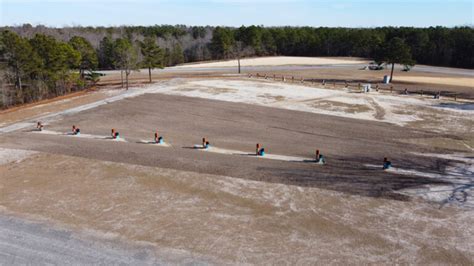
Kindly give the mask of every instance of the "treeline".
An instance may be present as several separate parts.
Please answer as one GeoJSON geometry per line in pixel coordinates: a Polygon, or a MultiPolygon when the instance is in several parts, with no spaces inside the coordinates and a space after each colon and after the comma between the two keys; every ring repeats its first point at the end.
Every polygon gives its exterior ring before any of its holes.
{"type": "MultiPolygon", "coordinates": [[[[183,62],[191,62],[215,59],[233,58],[239,53],[243,56],[265,56],[276,55],[299,56],[346,56],[375,58],[380,47],[386,45],[394,38],[401,38],[409,48],[413,59],[419,64],[466,68],[474,68],[474,27],[457,27],[453,28],[439,27],[422,28],[402,27],[356,28],[298,27],[270,27],[254,26],[235,28],[229,27],[193,26],[175,25],[104,27],[85,27],[51,28],[43,26],[33,26],[26,24],[18,27],[4,27],[24,37],[31,38],[38,33],[49,35],[66,42],[74,36],[85,37],[97,51],[98,55],[105,54],[105,44],[118,38],[125,38],[132,42],[141,41],[146,38],[153,38],[164,51],[165,55],[165,66],[172,65],[183,62]]],[[[99,58],[99,68],[110,69],[115,67],[103,56],[99,58]]]]}
{"type": "Polygon", "coordinates": [[[395,38],[400,39],[408,46],[412,59],[420,64],[466,68],[474,68],[474,29],[470,27],[447,28],[443,27],[419,28],[411,28],[407,27],[397,28],[389,27],[366,29],[340,28],[285,27],[273,28],[267,28],[256,26],[232,28],[216,27],[210,45],[214,58],[228,58],[236,55],[235,44],[240,44],[244,55],[255,55],[259,56],[268,55],[307,56],[347,56],[371,58],[376,59],[383,47],[389,45],[395,38]]]}
{"type": "Polygon", "coordinates": [[[87,86],[84,69],[94,69],[97,65],[97,60],[95,56],[95,51],[85,39],[78,37],[71,38],[69,42],[58,41],[53,37],[45,35],[39,34],[30,39],[21,37],[14,33],[9,31],[3,31],[0,35],[0,62],[2,67],[3,77],[2,87],[0,93],[0,107],[6,107],[17,104],[25,103],[46,97],[62,95],[78,88],[82,88],[87,86]]]}
{"type": "MultiPolygon", "coordinates": [[[[38,100],[62,95],[89,87],[97,82],[100,76],[95,70],[100,66],[101,61],[106,63],[109,69],[119,69],[122,73],[122,86],[128,88],[128,78],[131,72],[140,68],[149,68],[151,83],[151,68],[162,68],[166,54],[156,43],[153,38],[146,38],[142,41],[133,42],[128,38],[117,38],[113,40],[106,37],[100,42],[100,46],[97,50],[86,38],[79,36],[74,36],[66,42],[46,34],[37,33],[31,38],[22,37],[12,31],[4,30],[0,35],[0,64],[1,68],[0,97],[0,108],[6,108],[13,105],[31,102],[38,100]]],[[[178,58],[183,58],[180,52],[178,58]]]]}
{"type": "Polygon", "coordinates": [[[236,28],[228,27],[191,27],[182,25],[103,27],[76,27],[54,28],[26,24],[22,26],[0,28],[0,76],[0,107],[29,102],[48,97],[56,96],[87,87],[98,80],[93,71],[99,69],[121,69],[123,78],[122,85],[128,86],[128,76],[134,69],[143,68],[153,69],[182,63],[216,59],[226,59],[238,57],[282,55],[291,56],[347,56],[371,58],[379,62],[413,65],[413,63],[453,67],[474,68],[474,29],[470,27],[447,28],[443,27],[417,28],[408,27],[354,28],[272,27],[253,26],[236,28]]]}

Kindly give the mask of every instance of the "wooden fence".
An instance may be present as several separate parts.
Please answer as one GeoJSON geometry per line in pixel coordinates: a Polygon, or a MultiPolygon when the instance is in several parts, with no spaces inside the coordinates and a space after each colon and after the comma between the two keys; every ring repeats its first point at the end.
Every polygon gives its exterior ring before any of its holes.
{"type": "Polygon", "coordinates": [[[411,88],[409,89],[404,86],[398,85],[378,83],[370,80],[353,80],[331,79],[306,78],[302,77],[284,75],[268,74],[257,73],[255,74],[248,74],[248,78],[258,78],[283,82],[304,84],[309,85],[318,85],[328,89],[332,88],[337,89],[345,88],[358,90],[362,92],[362,90],[365,84],[371,84],[371,90],[389,92],[395,94],[406,94],[424,96],[430,96],[434,98],[447,97],[454,99],[456,101],[459,99],[468,99],[473,100],[472,96],[464,95],[460,93],[449,91],[437,90],[415,89],[411,88]]]}

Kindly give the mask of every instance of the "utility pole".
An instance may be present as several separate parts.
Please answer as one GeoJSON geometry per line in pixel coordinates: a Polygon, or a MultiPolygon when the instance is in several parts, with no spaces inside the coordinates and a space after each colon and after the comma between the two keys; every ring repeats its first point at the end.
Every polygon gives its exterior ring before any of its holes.
{"type": "Polygon", "coordinates": [[[240,56],[240,54],[239,52],[238,59],[238,72],[240,75],[241,71],[240,56]]]}
{"type": "Polygon", "coordinates": [[[241,65],[240,61],[241,55],[241,47],[242,43],[241,41],[237,41],[236,44],[237,53],[238,65],[238,73],[241,74],[241,65]]]}

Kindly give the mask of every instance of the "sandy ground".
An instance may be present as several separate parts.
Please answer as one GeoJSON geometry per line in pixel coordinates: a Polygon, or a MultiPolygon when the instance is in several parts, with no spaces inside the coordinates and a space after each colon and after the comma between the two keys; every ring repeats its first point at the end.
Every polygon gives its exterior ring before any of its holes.
{"type": "Polygon", "coordinates": [[[413,76],[403,76],[396,78],[399,80],[408,82],[421,83],[437,84],[451,86],[449,85],[456,86],[462,86],[471,87],[474,91],[474,78],[460,77],[456,78],[444,77],[435,77],[413,76]]]}
{"type": "Polygon", "coordinates": [[[390,75],[390,69],[386,69],[378,71],[362,70],[360,66],[325,66],[323,67],[310,67],[298,69],[290,68],[286,69],[270,68],[262,68],[250,69],[243,73],[248,73],[266,75],[271,79],[275,74],[280,81],[283,75],[289,81],[293,75],[298,82],[300,79],[313,80],[320,85],[324,79],[329,87],[336,81],[336,86],[340,88],[344,87],[346,80],[350,86],[354,87],[360,84],[371,83],[373,86],[378,85],[383,89],[388,89],[392,86],[394,91],[401,92],[406,88],[414,92],[437,92],[441,91],[445,96],[456,92],[460,97],[474,99],[474,70],[463,70],[458,73],[452,70],[448,71],[441,69],[439,73],[437,67],[428,67],[431,71],[425,71],[421,65],[419,69],[415,68],[409,72],[405,72],[401,71],[401,66],[396,67],[392,84],[382,84],[384,75],[390,75]]]}
{"type": "MultiPolygon", "coordinates": [[[[314,67],[321,69],[327,68],[333,72],[334,68],[355,69],[360,68],[369,64],[369,60],[360,58],[316,57],[294,57],[278,56],[274,57],[268,57],[241,59],[241,66],[244,70],[249,70],[252,72],[259,70],[251,67],[271,67],[279,72],[286,69],[279,66],[290,66],[288,69],[304,70],[304,68],[295,68],[295,66],[314,67]]],[[[409,83],[424,84],[436,84],[440,85],[468,87],[474,90],[474,70],[461,69],[457,72],[453,69],[438,67],[421,66],[417,68],[416,66],[411,72],[401,72],[402,66],[397,64],[397,71],[395,80],[409,83]],[[447,74],[454,75],[460,75],[465,77],[446,77],[447,74]],[[436,75],[426,75],[431,72],[436,75]]],[[[227,60],[229,61],[206,62],[201,63],[185,64],[167,69],[171,71],[175,70],[217,68],[232,67],[236,67],[238,64],[237,60],[227,60]]],[[[381,84],[383,75],[380,74],[389,75],[390,67],[383,71],[364,71],[378,74],[381,84]]],[[[272,70],[267,68],[262,68],[262,74],[270,74],[272,70]]],[[[297,71],[292,75],[300,76],[297,71]]]]}
{"type": "MultiPolygon", "coordinates": [[[[109,162],[66,156],[40,153],[28,158],[21,163],[0,166],[1,180],[5,186],[0,195],[1,205],[12,211],[38,216],[77,230],[90,229],[96,237],[111,240],[122,237],[133,243],[137,242],[153,244],[158,251],[163,247],[190,252],[194,258],[210,263],[311,264],[318,262],[347,263],[409,263],[428,264],[433,263],[472,264],[473,252],[472,212],[464,212],[448,207],[440,209],[426,203],[391,200],[374,197],[364,197],[312,187],[291,186],[182,171],[109,162]]],[[[70,241],[65,254],[70,254],[75,241],[70,241]]],[[[90,261],[102,256],[98,249],[90,261]]],[[[120,252],[119,260],[127,255],[120,252]]],[[[42,244],[36,241],[28,245],[42,244]]],[[[87,250],[84,255],[93,250],[87,250]]]]}
{"type": "MultiPolygon", "coordinates": [[[[390,75],[390,67],[377,71],[365,70],[369,60],[354,58],[343,58],[279,57],[265,57],[265,58],[242,59],[242,71],[243,75],[258,73],[272,78],[274,74],[280,79],[284,75],[289,81],[293,75],[296,80],[305,79],[321,84],[324,79],[330,86],[335,80],[338,88],[343,88],[346,80],[350,86],[355,87],[360,83],[378,84],[383,89],[388,89],[392,86],[394,91],[400,92],[406,89],[415,92],[436,93],[440,91],[445,95],[451,95],[455,93],[462,98],[474,99],[474,70],[417,65],[410,72],[404,72],[401,65],[396,65],[393,83],[389,85],[382,84],[384,75],[390,75]]],[[[206,62],[152,70],[153,79],[158,80],[172,78],[195,77],[218,77],[222,75],[237,75],[237,61],[228,61],[206,62]]],[[[120,85],[120,71],[102,71],[107,75],[101,79],[101,84],[111,84],[120,85]]],[[[129,75],[132,82],[143,83],[148,81],[148,70],[142,70],[129,75]]]]}
{"type": "MultiPolygon", "coordinates": [[[[474,123],[472,103],[382,92],[361,93],[352,89],[319,88],[310,84],[294,84],[234,77],[163,79],[156,84],[125,90],[104,91],[105,98],[84,102],[79,98],[70,100],[67,106],[37,111],[33,116],[17,116],[0,128],[0,207],[2,227],[9,234],[23,236],[23,219],[41,221],[43,227],[73,233],[71,244],[86,254],[91,254],[82,246],[111,243],[119,246],[101,246],[83,262],[108,260],[111,251],[124,255],[120,259],[137,263],[153,261],[222,264],[267,264],[362,263],[473,264],[473,222],[474,139],[471,133],[474,123]],[[265,159],[253,157],[256,142],[262,144],[270,156],[265,159]],[[316,148],[327,157],[327,165],[318,165],[311,161],[316,148]],[[203,136],[210,140],[212,148],[206,151],[193,149],[203,136]],[[157,129],[167,145],[148,144],[157,129]],[[387,155],[395,166],[389,171],[381,171],[381,161],[387,155]],[[121,132],[121,141],[107,140],[111,127],[121,132]],[[46,130],[42,132],[31,131],[37,119],[45,122],[46,130]],[[73,123],[81,128],[82,136],[67,135],[73,123]],[[134,258],[135,250],[144,248],[145,253],[134,258]]],[[[4,260],[30,261],[42,253],[48,262],[60,262],[62,257],[44,251],[41,243],[63,243],[55,237],[63,233],[48,233],[41,228],[32,230],[25,239],[43,239],[29,249],[15,252],[22,241],[0,238],[4,260]]]]}
{"type": "MultiPolygon", "coordinates": [[[[364,59],[356,58],[344,58],[316,57],[302,57],[280,56],[273,57],[268,57],[250,58],[242,59],[240,63],[242,67],[253,66],[279,66],[290,65],[294,66],[301,65],[332,65],[351,64],[355,64],[368,63],[368,61],[364,59]]],[[[229,60],[227,61],[207,62],[195,64],[186,64],[174,67],[177,68],[205,68],[228,67],[233,67],[238,64],[237,60],[229,60]]]]}

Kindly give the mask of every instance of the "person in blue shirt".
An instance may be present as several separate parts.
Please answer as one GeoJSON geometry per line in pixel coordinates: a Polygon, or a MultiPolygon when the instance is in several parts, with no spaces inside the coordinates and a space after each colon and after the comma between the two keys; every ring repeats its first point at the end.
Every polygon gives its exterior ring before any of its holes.
{"type": "Polygon", "coordinates": [[[385,157],[383,163],[383,169],[386,170],[392,167],[392,165],[391,161],[388,160],[387,157],[385,157]]]}
{"type": "Polygon", "coordinates": [[[155,132],[155,143],[159,144],[163,144],[163,137],[158,135],[158,132],[155,132]]]}

